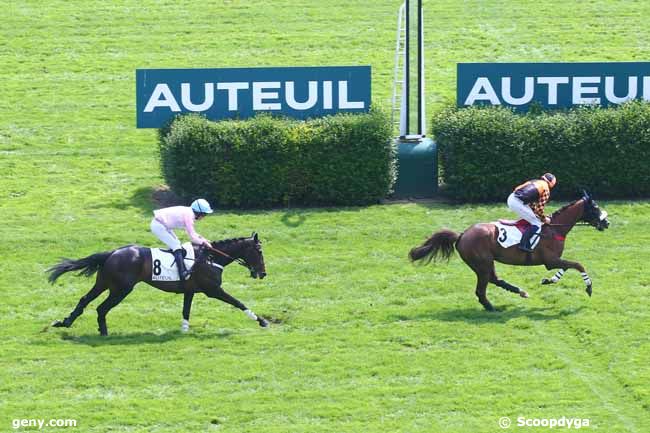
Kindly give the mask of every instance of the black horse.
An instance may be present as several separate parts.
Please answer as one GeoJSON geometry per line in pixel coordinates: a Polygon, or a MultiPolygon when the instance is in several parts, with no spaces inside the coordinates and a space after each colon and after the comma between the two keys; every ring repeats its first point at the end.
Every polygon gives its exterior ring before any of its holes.
{"type": "Polygon", "coordinates": [[[192,270],[191,277],[182,283],[178,281],[152,281],[152,249],[133,245],[106,252],[97,253],[78,260],[63,259],[60,263],[47,270],[50,274],[49,281],[53,284],[61,274],[71,271],[80,271],[79,275],[90,276],[97,272],[96,282],[90,291],[81,298],[73,311],[65,319],[52,323],[53,327],[70,327],[76,318],[82,314],[85,307],[108,288],[109,296],[97,307],[99,331],[102,336],[108,335],[106,320],[107,313],[127,296],[138,282],[144,282],[163,291],[184,294],[182,330],[188,331],[190,311],[194,294],[200,292],[211,298],[219,299],[243,311],[252,319],[257,321],[263,328],[269,325],[265,319],[256,315],[242,303],[224,291],[221,287],[223,268],[235,260],[250,270],[252,278],[264,278],[266,273],[261,243],[256,232],[250,237],[238,238],[212,242],[210,247],[202,246],[194,247],[196,260],[192,270]]]}

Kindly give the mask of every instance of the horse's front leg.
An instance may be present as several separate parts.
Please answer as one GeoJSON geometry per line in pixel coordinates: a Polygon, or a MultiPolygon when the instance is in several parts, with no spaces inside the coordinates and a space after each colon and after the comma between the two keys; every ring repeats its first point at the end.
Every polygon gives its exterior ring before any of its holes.
{"type": "Polygon", "coordinates": [[[188,332],[190,324],[189,323],[190,314],[194,293],[195,292],[184,292],[183,312],[182,310],[183,319],[181,325],[181,332],[188,332]]]}
{"type": "Polygon", "coordinates": [[[227,303],[241,310],[251,319],[257,321],[260,326],[265,328],[269,326],[269,323],[263,318],[257,315],[238,300],[226,292],[225,292],[220,286],[216,288],[205,292],[206,296],[211,298],[215,298],[227,303]]]}
{"type": "Polygon", "coordinates": [[[574,262],[562,259],[558,259],[550,263],[546,264],[546,269],[558,269],[556,268],[565,269],[575,269],[580,272],[583,279],[586,285],[586,292],[591,298],[592,294],[592,281],[588,275],[583,265],[578,262],[574,262]]]}

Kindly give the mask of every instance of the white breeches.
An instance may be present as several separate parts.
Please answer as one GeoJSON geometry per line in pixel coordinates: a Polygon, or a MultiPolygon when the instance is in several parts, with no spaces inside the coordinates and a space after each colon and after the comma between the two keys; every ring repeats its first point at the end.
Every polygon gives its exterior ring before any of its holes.
{"type": "Polygon", "coordinates": [[[161,223],[154,218],[150,225],[152,233],[164,243],[173,251],[181,248],[181,243],[174,233],[174,232],[168,229],[161,223]]]}
{"type": "Polygon", "coordinates": [[[531,224],[541,228],[542,224],[540,220],[537,216],[529,206],[525,204],[512,193],[511,193],[507,200],[508,207],[520,216],[531,224]]]}

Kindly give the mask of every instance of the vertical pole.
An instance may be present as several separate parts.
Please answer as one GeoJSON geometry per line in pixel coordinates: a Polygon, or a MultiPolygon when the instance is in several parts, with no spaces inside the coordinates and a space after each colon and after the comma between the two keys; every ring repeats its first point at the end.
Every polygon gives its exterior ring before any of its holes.
{"type": "Polygon", "coordinates": [[[423,84],[423,70],[424,72],[423,63],[423,23],[422,0],[418,0],[418,19],[417,26],[418,38],[417,36],[418,44],[418,51],[417,49],[418,56],[417,65],[418,73],[417,71],[418,85],[418,117],[417,115],[418,122],[417,131],[418,135],[424,136],[423,125],[424,116],[423,103],[424,93],[423,84]]]}
{"type": "Polygon", "coordinates": [[[410,7],[410,0],[405,0],[406,25],[405,32],[405,57],[404,61],[405,63],[404,86],[406,95],[404,108],[406,113],[405,128],[405,135],[409,135],[410,127],[409,121],[410,113],[410,39],[410,18],[411,14],[410,7]]]}

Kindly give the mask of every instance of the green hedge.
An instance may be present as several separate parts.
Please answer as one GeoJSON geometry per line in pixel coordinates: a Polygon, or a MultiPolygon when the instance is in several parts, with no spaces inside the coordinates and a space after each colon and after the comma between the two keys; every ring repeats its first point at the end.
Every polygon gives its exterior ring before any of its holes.
{"type": "Polygon", "coordinates": [[[246,120],[209,121],[197,115],[180,116],[160,132],[160,151],[162,171],[167,184],[178,194],[187,198],[203,196],[221,206],[254,207],[266,207],[280,205],[355,205],[375,203],[390,193],[395,177],[394,149],[391,140],[391,126],[386,114],[373,108],[368,114],[340,115],[305,121],[293,120],[262,115],[246,120]]]}
{"type": "Polygon", "coordinates": [[[547,171],[554,173],[559,180],[553,197],[573,198],[579,188],[587,188],[600,197],[637,197],[650,195],[650,103],[632,102],[616,108],[580,108],[562,112],[518,114],[501,107],[446,108],[433,117],[432,130],[440,152],[441,167],[446,191],[452,197],[466,201],[504,200],[516,185],[527,179],[540,176],[547,171]]]}

